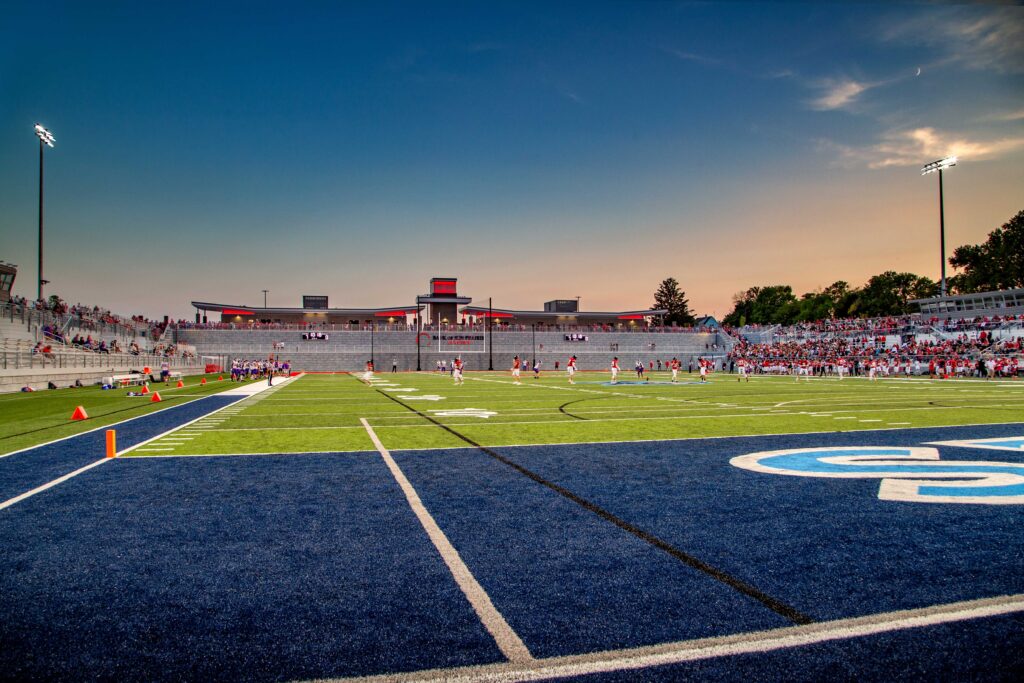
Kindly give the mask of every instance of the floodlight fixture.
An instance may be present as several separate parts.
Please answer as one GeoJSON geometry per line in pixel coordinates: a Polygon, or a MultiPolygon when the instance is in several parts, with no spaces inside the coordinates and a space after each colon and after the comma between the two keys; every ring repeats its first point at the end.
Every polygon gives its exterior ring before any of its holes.
{"type": "Polygon", "coordinates": [[[957,156],[951,156],[929,163],[922,167],[922,175],[926,175],[935,172],[944,170],[956,165],[958,160],[957,156]]]}
{"type": "Polygon", "coordinates": [[[39,138],[41,142],[52,148],[54,147],[55,138],[50,131],[40,124],[36,123],[34,127],[35,133],[39,138]]]}

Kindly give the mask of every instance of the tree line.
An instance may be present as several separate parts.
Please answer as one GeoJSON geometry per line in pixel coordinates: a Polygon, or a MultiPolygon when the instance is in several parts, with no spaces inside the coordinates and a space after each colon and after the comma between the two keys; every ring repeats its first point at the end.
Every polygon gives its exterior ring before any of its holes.
{"type": "MultiPolygon", "coordinates": [[[[886,271],[872,277],[861,287],[851,287],[848,282],[840,280],[819,291],[805,293],[798,297],[789,285],[754,286],[733,296],[733,310],[721,321],[733,327],[748,324],[788,324],[832,318],[893,316],[911,313],[911,300],[938,296],[939,285],[930,278],[907,272],[886,271]]],[[[1001,227],[991,232],[983,244],[959,246],[948,261],[958,272],[948,279],[949,292],[960,294],[1007,289],[1024,288],[1024,211],[1020,211],[1001,227]]],[[[654,294],[655,308],[667,310],[665,324],[691,325],[696,321],[676,278],[666,278],[654,294]]]]}

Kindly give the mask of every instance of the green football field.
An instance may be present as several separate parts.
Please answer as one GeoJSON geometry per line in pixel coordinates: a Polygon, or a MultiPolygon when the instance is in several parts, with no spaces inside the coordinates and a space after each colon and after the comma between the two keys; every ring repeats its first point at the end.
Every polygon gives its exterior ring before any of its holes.
{"type": "Polygon", "coordinates": [[[869,381],[857,378],[796,381],[790,377],[756,377],[741,383],[732,375],[714,375],[707,384],[697,383],[696,376],[682,375],[678,384],[670,384],[668,374],[654,373],[649,382],[609,384],[604,373],[580,373],[574,386],[561,375],[522,379],[522,385],[514,385],[507,373],[469,373],[463,386],[455,386],[448,375],[421,373],[378,374],[370,384],[356,374],[308,375],[230,406],[128,453],[136,456],[325,452],[375,449],[361,420],[366,420],[389,450],[463,447],[470,443],[488,446],[654,440],[683,438],[1024,422],[1024,382],[1007,381],[900,379],[869,381]]]}

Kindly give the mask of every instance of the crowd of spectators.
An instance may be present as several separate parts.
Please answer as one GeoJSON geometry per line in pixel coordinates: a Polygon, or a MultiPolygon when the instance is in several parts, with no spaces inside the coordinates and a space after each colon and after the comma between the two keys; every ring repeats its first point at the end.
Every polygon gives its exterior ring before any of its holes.
{"type": "Polygon", "coordinates": [[[30,301],[23,297],[13,296],[9,303],[17,312],[27,310],[50,313],[54,322],[62,327],[72,326],[85,330],[95,331],[113,327],[113,332],[129,334],[145,328],[140,316],[126,317],[113,313],[109,309],[77,303],[72,305],[57,296],[51,296],[50,298],[30,301]]]}
{"type": "Polygon", "coordinates": [[[775,336],[793,338],[817,338],[823,336],[864,336],[879,337],[889,335],[923,333],[934,331],[945,333],[990,331],[1014,323],[1024,324],[1024,316],[995,316],[941,319],[936,317],[924,318],[919,315],[909,315],[874,318],[827,319],[813,322],[803,322],[788,326],[774,325],[748,325],[738,328],[723,328],[731,335],[742,337],[769,331],[775,336]]]}
{"type": "Polygon", "coordinates": [[[727,355],[730,363],[744,362],[755,372],[792,372],[796,365],[811,364],[815,373],[829,374],[842,364],[857,373],[859,369],[872,367],[901,368],[908,373],[920,374],[922,366],[932,372],[935,366],[956,368],[954,375],[974,372],[991,376],[986,364],[994,364],[997,376],[1009,367],[1014,375],[1024,352],[1024,329],[1010,329],[995,336],[993,330],[1011,325],[1024,328],[1024,319],[1011,317],[943,321],[894,318],[855,321],[826,321],[773,330],[774,340],[759,342],[741,337],[727,355]]]}

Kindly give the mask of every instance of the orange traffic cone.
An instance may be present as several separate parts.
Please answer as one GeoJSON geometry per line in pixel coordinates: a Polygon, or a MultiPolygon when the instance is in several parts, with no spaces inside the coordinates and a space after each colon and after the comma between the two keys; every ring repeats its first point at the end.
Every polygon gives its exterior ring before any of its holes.
{"type": "Polygon", "coordinates": [[[71,421],[76,421],[85,420],[89,418],[85,410],[82,406],[77,406],[71,417],[71,421]]]}
{"type": "Polygon", "coordinates": [[[221,375],[218,377],[218,381],[223,381],[223,375],[221,375]]]}
{"type": "Polygon", "coordinates": [[[206,377],[202,378],[200,383],[201,385],[205,385],[207,382],[206,377]]]}
{"type": "Polygon", "coordinates": [[[148,384],[144,384],[140,393],[145,394],[151,393],[150,392],[150,388],[149,390],[148,384]]]}
{"type": "Polygon", "coordinates": [[[150,398],[151,402],[161,402],[162,400],[160,396],[159,392],[154,392],[151,399],[150,398]]]}
{"type": "Polygon", "coordinates": [[[182,388],[185,386],[182,380],[179,380],[177,383],[176,387],[178,388],[182,388]]]}

